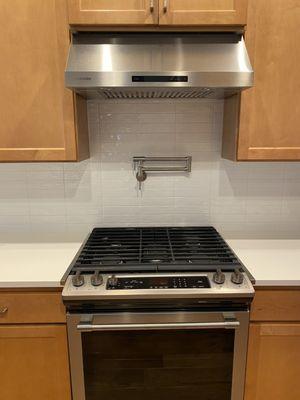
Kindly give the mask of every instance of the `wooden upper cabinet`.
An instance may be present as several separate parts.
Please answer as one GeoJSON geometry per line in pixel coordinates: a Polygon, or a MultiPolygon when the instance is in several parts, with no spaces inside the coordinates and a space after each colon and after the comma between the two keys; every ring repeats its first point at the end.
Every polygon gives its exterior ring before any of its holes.
{"type": "MultiPolygon", "coordinates": [[[[254,71],[254,88],[245,91],[242,95],[239,121],[236,130],[233,126],[230,130],[225,127],[225,134],[223,144],[223,156],[227,158],[241,160],[300,160],[300,53],[299,49],[300,27],[300,0],[273,0],[271,7],[269,2],[264,0],[249,0],[248,21],[246,35],[246,44],[254,71]]],[[[233,106],[234,100],[230,99],[225,106],[225,112],[229,113],[233,106]]]]}
{"type": "MultiPolygon", "coordinates": [[[[0,40],[1,56],[0,71],[1,89],[0,112],[1,119],[0,132],[0,161],[54,161],[77,160],[88,155],[87,140],[79,136],[75,124],[73,97],[72,92],[64,88],[64,73],[69,43],[69,38],[66,2],[61,0],[45,0],[41,1],[29,0],[11,0],[2,2],[0,16],[0,40]]],[[[75,109],[84,119],[86,114],[84,101],[78,98],[75,109]]]]}
{"type": "Polygon", "coordinates": [[[158,23],[158,0],[68,0],[69,18],[69,23],[73,25],[152,25],[158,23]]]}
{"type": "Polygon", "coordinates": [[[247,21],[247,4],[248,0],[159,0],[160,8],[159,19],[159,23],[163,25],[245,25],[247,21]]]}

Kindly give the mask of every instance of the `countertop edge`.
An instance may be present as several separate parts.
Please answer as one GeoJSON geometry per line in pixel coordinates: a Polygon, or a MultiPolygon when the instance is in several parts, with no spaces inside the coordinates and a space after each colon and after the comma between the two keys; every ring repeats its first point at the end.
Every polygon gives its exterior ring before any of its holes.
{"type": "Polygon", "coordinates": [[[0,290],[3,289],[46,289],[50,288],[61,289],[64,287],[60,284],[60,281],[50,281],[44,282],[46,281],[41,281],[29,282],[31,281],[25,282],[20,282],[0,282],[0,290]]]}
{"type": "MultiPolygon", "coordinates": [[[[45,289],[52,288],[57,289],[61,289],[64,287],[60,283],[60,281],[37,281],[33,282],[27,281],[29,282],[0,282],[0,290],[3,289],[45,289]]],[[[279,287],[286,288],[300,288],[300,280],[287,280],[283,281],[269,280],[257,280],[254,285],[254,288],[281,288],[279,287]]]]}
{"type": "Polygon", "coordinates": [[[256,280],[255,285],[254,283],[254,288],[259,287],[284,287],[282,288],[289,287],[299,287],[300,289],[300,280],[287,280],[281,281],[277,280],[256,280]]]}

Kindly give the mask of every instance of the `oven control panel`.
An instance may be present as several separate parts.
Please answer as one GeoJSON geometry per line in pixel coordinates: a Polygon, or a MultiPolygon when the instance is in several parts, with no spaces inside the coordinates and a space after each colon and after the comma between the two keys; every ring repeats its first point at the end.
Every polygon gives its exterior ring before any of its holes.
{"type": "Polygon", "coordinates": [[[192,288],[202,289],[211,288],[209,280],[207,276],[162,276],[140,277],[137,276],[133,277],[115,277],[113,276],[107,280],[106,289],[111,290],[150,289],[194,289],[192,288]]]}

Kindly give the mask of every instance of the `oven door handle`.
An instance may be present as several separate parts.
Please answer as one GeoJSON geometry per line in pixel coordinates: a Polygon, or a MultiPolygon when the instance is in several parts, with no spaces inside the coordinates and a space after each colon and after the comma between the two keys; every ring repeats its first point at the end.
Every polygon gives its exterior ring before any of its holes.
{"type": "Polygon", "coordinates": [[[135,330],[153,330],[176,329],[235,329],[240,326],[240,322],[235,319],[232,319],[227,321],[221,322],[200,322],[178,323],[149,323],[141,324],[143,323],[133,324],[92,324],[80,322],[77,326],[77,330],[82,332],[103,331],[112,331],[135,330]]]}

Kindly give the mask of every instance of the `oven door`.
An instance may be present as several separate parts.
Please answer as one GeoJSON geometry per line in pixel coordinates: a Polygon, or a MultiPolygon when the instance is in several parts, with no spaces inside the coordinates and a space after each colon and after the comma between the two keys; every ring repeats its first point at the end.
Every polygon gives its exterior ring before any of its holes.
{"type": "Polygon", "coordinates": [[[68,314],[67,319],[72,382],[73,400],[98,400],[102,399],[119,400],[238,400],[243,400],[249,317],[247,311],[230,313],[226,312],[173,312],[133,313],[129,312],[94,314],[68,314]]]}

